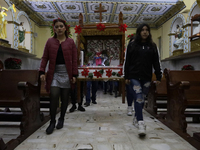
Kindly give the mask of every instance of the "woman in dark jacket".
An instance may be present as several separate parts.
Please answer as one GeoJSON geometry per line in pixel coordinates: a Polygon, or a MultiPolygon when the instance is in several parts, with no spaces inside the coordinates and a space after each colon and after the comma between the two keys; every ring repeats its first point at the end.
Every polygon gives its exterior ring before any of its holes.
{"type": "Polygon", "coordinates": [[[46,88],[47,92],[50,92],[50,113],[51,119],[50,124],[46,130],[46,134],[51,134],[55,128],[56,120],[55,120],[57,108],[59,100],[59,97],[61,97],[61,107],[60,118],[58,119],[58,123],[56,126],[57,129],[61,129],[63,127],[64,119],[65,114],[67,109],[69,99],[70,89],[76,81],[76,76],[78,75],[77,60],[77,50],[74,42],[73,39],[68,38],[67,30],[68,28],[65,21],[61,19],[55,19],[53,22],[54,34],[55,32],[54,37],[48,39],[45,46],[40,66],[40,70],[41,76],[40,74],[41,81],[46,81],[46,88]],[[47,74],[46,78],[45,80],[45,75],[44,75],[47,62],[49,62],[47,74]]]}
{"type": "Polygon", "coordinates": [[[152,36],[150,30],[150,28],[148,24],[142,24],[137,28],[136,35],[134,42],[133,42],[129,44],[127,49],[125,62],[124,69],[124,73],[125,82],[130,84],[133,90],[135,110],[135,116],[133,120],[133,124],[137,127],[138,127],[138,134],[141,135],[146,135],[146,126],[143,120],[143,116],[142,111],[144,104],[144,97],[147,95],[152,77],[152,68],[154,68],[157,79],[157,84],[159,84],[162,77],[162,73],[161,66],[159,58],[158,50],[156,45],[152,40],[152,36]]]}

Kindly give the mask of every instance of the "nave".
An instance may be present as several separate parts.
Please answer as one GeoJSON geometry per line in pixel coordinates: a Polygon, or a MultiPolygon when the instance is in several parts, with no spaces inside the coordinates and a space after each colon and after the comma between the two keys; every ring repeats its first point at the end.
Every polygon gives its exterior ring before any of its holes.
{"type": "MultiPolygon", "coordinates": [[[[50,122],[48,122],[40,128],[33,134],[18,146],[15,150],[80,150],[147,150],[196,150],[190,144],[171,130],[156,119],[155,119],[144,110],[144,120],[147,126],[147,135],[143,138],[139,138],[137,133],[137,129],[132,124],[132,116],[127,116],[127,104],[122,104],[121,97],[116,98],[108,94],[104,95],[102,91],[97,91],[97,105],[91,104],[88,108],[87,106],[85,112],[76,111],[70,114],[68,109],[72,107],[69,105],[65,118],[65,122],[64,127],[60,130],[55,129],[52,135],[46,135],[45,131],[50,122]]],[[[57,120],[59,116],[57,113],[57,120]]]]}

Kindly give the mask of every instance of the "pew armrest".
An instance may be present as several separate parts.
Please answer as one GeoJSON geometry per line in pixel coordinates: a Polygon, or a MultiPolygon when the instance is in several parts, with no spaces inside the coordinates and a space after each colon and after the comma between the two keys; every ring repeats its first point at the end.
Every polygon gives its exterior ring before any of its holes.
{"type": "Polygon", "coordinates": [[[21,90],[25,90],[27,88],[36,88],[38,87],[28,82],[18,82],[18,89],[21,90]]]}
{"type": "Polygon", "coordinates": [[[180,81],[174,84],[170,83],[169,86],[170,88],[175,89],[173,88],[177,89],[175,88],[180,89],[189,89],[190,87],[190,82],[188,81],[180,81]]]}
{"type": "Polygon", "coordinates": [[[180,83],[180,87],[178,88],[183,89],[189,89],[190,87],[190,82],[188,81],[181,81],[180,83]]]}

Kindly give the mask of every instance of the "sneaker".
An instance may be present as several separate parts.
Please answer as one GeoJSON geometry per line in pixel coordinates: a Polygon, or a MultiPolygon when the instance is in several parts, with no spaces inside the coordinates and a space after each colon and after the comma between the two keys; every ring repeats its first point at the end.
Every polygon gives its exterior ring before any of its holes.
{"type": "Polygon", "coordinates": [[[84,110],[85,112],[85,108],[83,108],[80,104],[78,107],[78,110],[83,112],[84,110]]]}
{"type": "Polygon", "coordinates": [[[77,108],[76,105],[72,105],[72,106],[69,111],[70,112],[74,112],[76,109],[77,108]]]}
{"type": "Polygon", "coordinates": [[[84,103],[85,108],[86,107],[90,106],[90,103],[86,102],[87,103],[84,103]]]}
{"type": "Polygon", "coordinates": [[[97,102],[96,101],[92,101],[93,104],[97,104],[97,102]]]}
{"type": "Polygon", "coordinates": [[[127,114],[128,116],[132,116],[133,115],[132,110],[133,109],[132,106],[128,106],[127,109],[127,114]]]}
{"type": "Polygon", "coordinates": [[[133,124],[137,129],[139,125],[138,126],[138,122],[135,116],[133,119],[133,124]]]}
{"type": "Polygon", "coordinates": [[[138,129],[138,135],[141,136],[145,136],[146,134],[146,126],[144,122],[145,121],[138,121],[138,126],[139,124],[138,129]]]}

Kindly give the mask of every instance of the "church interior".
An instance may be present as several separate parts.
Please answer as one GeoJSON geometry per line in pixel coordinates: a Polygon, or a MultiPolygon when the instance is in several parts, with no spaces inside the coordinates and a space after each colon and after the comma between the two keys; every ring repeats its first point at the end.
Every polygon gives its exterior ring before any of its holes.
{"type": "MultiPolygon", "coordinates": [[[[38,149],[47,150],[142,150],[200,150],[200,66],[199,62],[200,56],[200,0],[101,0],[75,0],[71,1],[59,0],[0,0],[0,7],[0,150],[34,150],[38,149]],[[40,80],[40,74],[39,70],[47,40],[56,34],[54,22],[58,18],[66,21],[68,37],[74,41],[77,52],[78,75],[76,79],[76,103],[83,103],[84,111],[79,109],[71,111],[72,101],[68,105],[63,128],[59,130],[55,129],[50,136],[45,131],[50,122],[50,95],[45,88],[45,83],[40,80]],[[148,24],[151,29],[152,40],[157,45],[163,76],[159,85],[156,85],[156,78],[153,71],[149,90],[145,100],[143,112],[146,129],[146,136],[140,138],[137,133],[137,128],[133,125],[134,107],[130,116],[127,112],[127,91],[123,71],[127,48],[131,38],[136,36],[137,27],[144,23],[148,24]],[[86,100],[88,81],[97,81],[96,100],[88,104],[86,100]]],[[[56,112],[56,119],[58,119],[61,112],[59,102],[56,112]]],[[[43,74],[48,73],[47,67],[43,74]]]]}

